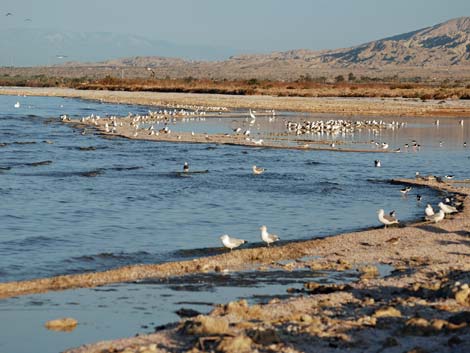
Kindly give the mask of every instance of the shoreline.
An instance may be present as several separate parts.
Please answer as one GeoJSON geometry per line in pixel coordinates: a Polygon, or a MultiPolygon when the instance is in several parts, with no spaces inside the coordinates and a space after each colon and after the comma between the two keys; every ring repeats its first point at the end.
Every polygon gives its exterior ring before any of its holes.
{"type": "Polygon", "coordinates": [[[470,115],[470,100],[431,100],[423,101],[419,99],[403,98],[352,98],[330,97],[325,98],[317,97],[312,98],[296,97],[252,96],[246,95],[242,96],[215,94],[176,93],[115,91],[94,90],[79,90],[64,88],[36,88],[14,87],[0,87],[0,95],[41,96],[84,99],[119,104],[130,104],[167,107],[202,106],[221,106],[232,109],[245,109],[249,107],[255,109],[273,109],[281,111],[288,111],[329,114],[335,114],[343,116],[377,116],[400,117],[466,117],[470,115]]]}
{"type": "MultiPolygon", "coordinates": [[[[266,304],[249,305],[244,299],[217,306],[208,314],[185,319],[156,329],[154,333],[85,345],[65,352],[70,353],[101,353],[105,351],[132,353],[143,352],[199,352],[209,350],[224,352],[280,351],[293,353],[302,352],[316,352],[327,353],[347,350],[355,353],[384,351],[393,353],[438,351],[448,353],[470,349],[470,266],[468,262],[470,229],[470,188],[457,188],[455,184],[398,178],[395,183],[428,187],[454,193],[463,199],[464,209],[453,217],[437,224],[419,223],[402,228],[375,229],[354,233],[349,233],[301,243],[303,249],[281,266],[287,271],[309,268],[313,271],[325,269],[341,270],[356,268],[362,275],[359,280],[345,285],[306,282],[300,295],[281,300],[274,298],[266,304]],[[380,278],[374,272],[376,264],[386,264],[395,268],[390,275],[380,278]],[[300,255],[318,255],[317,259],[300,262],[300,255]]],[[[266,256],[290,245],[269,248],[259,255],[266,256]]],[[[228,256],[250,252],[257,249],[236,250],[228,256]]]]}
{"type": "MultiPolygon", "coordinates": [[[[268,248],[264,247],[249,248],[207,257],[202,257],[190,260],[166,262],[157,264],[143,264],[131,265],[99,272],[65,275],[27,280],[0,283],[0,299],[21,295],[25,295],[70,289],[95,287],[114,283],[135,281],[150,278],[163,278],[212,271],[218,272],[226,270],[235,271],[262,266],[279,260],[290,260],[306,256],[320,256],[325,259],[338,258],[334,254],[330,254],[332,245],[336,243],[344,245],[344,241],[350,241],[358,247],[358,238],[375,236],[386,237],[391,233],[402,233],[413,236],[418,232],[430,233],[425,229],[420,230],[420,226],[425,226],[430,223],[417,220],[405,227],[384,229],[380,228],[371,228],[312,239],[295,241],[282,245],[268,248]]],[[[464,211],[457,214],[459,219],[470,215],[470,188],[455,187],[453,183],[442,183],[410,179],[393,179],[392,183],[407,185],[428,187],[438,190],[450,192],[464,199],[464,211]]],[[[456,219],[447,219],[443,222],[452,225],[456,219]]],[[[379,253],[374,256],[376,263],[382,260],[379,253]]],[[[360,262],[360,258],[354,257],[356,262],[360,262]]]]}

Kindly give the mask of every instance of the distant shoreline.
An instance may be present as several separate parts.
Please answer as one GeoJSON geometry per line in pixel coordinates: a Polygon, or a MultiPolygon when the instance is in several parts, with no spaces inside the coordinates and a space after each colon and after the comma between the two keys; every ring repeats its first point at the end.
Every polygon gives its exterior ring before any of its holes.
{"type": "Polygon", "coordinates": [[[79,90],[67,88],[0,87],[0,95],[39,96],[74,98],[88,100],[94,100],[109,103],[171,107],[210,106],[219,106],[231,109],[243,108],[264,109],[330,114],[346,116],[431,117],[466,117],[470,115],[470,100],[428,100],[396,98],[314,97],[279,97],[264,95],[233,95],[198,93],[135,92],[123,91],[89,90],[79,90]]]}

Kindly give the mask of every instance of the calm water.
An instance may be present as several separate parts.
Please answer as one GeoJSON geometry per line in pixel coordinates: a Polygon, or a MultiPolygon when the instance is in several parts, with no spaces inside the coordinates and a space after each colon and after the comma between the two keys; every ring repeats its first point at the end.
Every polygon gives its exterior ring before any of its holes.
{"type": "MultiPolygon", "coordinates": [[[[438,128],[432,120],[412,119],[406,128],[374,135],[366,131],[345,138],[351,145],[371,148],[369,140],[387,141],[393,149],[416,139],[422,146],[421,151],[395,154],[372,154],[276,150],[214,145],[156,143],[118,139],[103,139],[92,134],[84,136],[59,122],[58,117],[65,113],[73,117],[91,115],[123,115],[146,112],[148,107],[117,105],[58,98],[0,96],[0,196],[0,282],[112,268],[128,264],[149,263],[184,259],[222,252],[219,236],[226,233],[247,239],[253,247],[259,242],[259,225],[266,224],[284,240],[308,239],[378,225],[376,210],[382,207],[387,210],[395,209],[400,220],[408,221],[421,217],[426,203],[436,204],[443,195],[424,189],[414,189],[407,198],[400,197],[400,186],[387,184],[386,180],[397,177],[413,177],[415,171],[468,178],[470,149],[462,146],[464,141],[470,142],[470,118],[461,127],[458,119],[442,119],[438,128]],[[184,161],[188,161],[194,170],[210,170],[207,174],[177,177],[184,161]],[[253,164],[268,168],[267,173],[255,177],[250,173],[253,164]],[[373,160],[381,158],[383,168],[373,168],[373,160]],[[422,203],[416,203],[416,193],[424,195],[422,203]],[[13,107],[16,101],[22,102],[19,110],[13,107]],[[42,161],[53,163],[38,165],[30,164],[42,161]],[[79,147],[95,147],[84,151],[79,147]]],[[[153,326],[177,320],[174,310],[182,306],[207,311],[211,308],[206,302],[220,303],[244,297],[253,299],[285,294],[286,285],[301,286],[296,277],[282,281],[250,281],[250,274],[243,274],[234,287],[232,277],[194,278],[202,287],[194,290],[189,286],[178,288],[170,283],[121,284],[95,289],[85,289],[0,300],[0,351],[33,352],[37,351],[54,353],[75,345],[151,331],[153,326]],[[80,321],[79,329],[71,333],[49,332],[42,327],[46,320],[69,315],[80,321]],[[25,333],[31,338],[28,342],[16,343],[25,333]]],[[[247,126],[246,113],[240,111],[240,117],[183,123],[171,128],[175,131],[227,132],[238,126],[247,126]]],[[[283,131],[284,119],[314,119],[308,115],[278,114],[277,120],[270,124],[259,117],[259,126],[250,127],[255,135],[283,131]]],[[[329,274],[317,280],[335,280],[335,274],[329,274]]],[[[338,137],[303,137],[307,139],[338,139],[338,137]]]]}
{"type": "MultiPolygon", "coordinates": [[[[419,153],[375,154],[288,151],[212,145],[156,143],[118,139],[108,140],[92,135],[84,136],[59,122],[57,117],[64,113],[74,116],[138,113],[145,113],[148,108],[123,105],[112,105],[58,98],[1,96],[0,143],[8,144],[0,149],[0,193],[2,200],[0,211],[0,281],[7,281],[110,268],[127,264],[166,261],[217,252],[220,246],[219,235],[226,233],[244,238],[255,243],[259,241],[259,226],[265,224],[284,240],[307,239],[377,225],[376,210],[381,207],[387,210],[395,209],[400,220],[410,220],[421,216],[426,202],[436,203],[438,195],[424,189],[413,192],[406,200],[399,193],[400,187],[379,182],[394,177],[412,177],[417,169],[422,173],[453,174],[457,177],[467,177],[470,149],[462,148],[462,140],[469,138],[470,120],[462,128],[456,120],[442,120],[439,129],[431,123],[419,123],[398,131],[387,131],[380,138],[394,147],[417,138],[423,147],[419,153]],[[209,173],[180,178],[173,172],[180,171],[184,161],[188,161],[193,169],[209,169],[209,173]],[[268,173],[254,177],[250,169],[253,164],[268,168],[268,173]],[[424,205],[415,201],[416,192],[424,195],[424,205]],[[29,162],[52,161],[49,165],[31,166],[29,162]],[[374,158],[382,159],[382,168],[373,168],[374,158]],[[83,151],[78,148],[91,146],[97,150],[83,151]],[[83,176],[94,171],[100,172],[94,177],[83,176]],[[12,107],[18,99],[22,108],[12,107]],[[443,147],[439,147],[439,140],[444,140],[443,147]],[[35,142],[28,144],[18,144],[14,142],[35,142]]],[[[234,125],[233,119],[216,121],[220,124],[234,125]]],[[[360,141],[368,141],[365,133],[356,137],[360,141]]]]}

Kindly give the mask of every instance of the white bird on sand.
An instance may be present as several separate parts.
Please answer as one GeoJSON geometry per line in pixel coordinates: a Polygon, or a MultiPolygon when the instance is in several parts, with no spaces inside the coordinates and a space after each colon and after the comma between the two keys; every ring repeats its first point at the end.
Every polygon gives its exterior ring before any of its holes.
{"type": "Polygon", "coordinates": [[[253,174],[258,175],[264,173],[266,169],[264,168],[258,167],[255,165],[254,164],[252,168],[253,174]]]}
{"type": "Polygon", "coordinates": [[[260,227],[261,233],[261,238],[265,243],[266,241],[268,248],[270,244],[271,243],[275,242],[281,239],[277,236],[278,235],[268,233],[267,229],[268,228],[264,225],[260,227]]]}
{"type": "Polygon", "coordinates": [[[20,108],[20,103],[18,100],[14,105],[15,108],[20,108]]]}
{"type": "Polygon", "coordinates": [[[429,204],[428,203],[425,209],[425,213],[427,217],[433,216],[435,214],[433,209],[431,205],[429,204]]]}
{"type": "Polygon", "coordinates": [[[400,223],[399,222],[396,218],[385,214],[383,209],[380,209],[378,212],[378,218],[381,223],[384,224],[385,228],[389,225],[396,224],[400,223]]]}
{"type": "Polygon", "coordinates": [[[220,236],[221,242],[222,240],[223,245],[231,250],[240,246],[243,244],[248,243],[245,240],[232,237],[231,237],[225,233],[224,235],[220,236]]]}
{"type": "Polygon", "coordinates": [[[441,221],[445,218],[445,214],[443,210],[441,209],[439,212],[431,216],[427,216],[426,219],[426,220],[431,221],[435,223],[437,223],[441,221]]]}
{"type": "Polygon", "coordinates": [[[450,214],[458,212],[458,210],[453,206],[445,204],[442,202],[441,201],[438,205],[443,212],[447,214],[450,214]]]}

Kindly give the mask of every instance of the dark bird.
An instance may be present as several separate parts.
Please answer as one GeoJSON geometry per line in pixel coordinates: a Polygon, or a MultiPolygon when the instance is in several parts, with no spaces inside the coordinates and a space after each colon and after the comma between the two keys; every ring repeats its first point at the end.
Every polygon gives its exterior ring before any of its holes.
{"type": "Polygon", "coordinates": [[[27,22],[29,22],[33,21],[29,18],[28,18],[23,21],[27,22]]]}
{"type": "Polygon", "coordinates": [[[8,12],[8,14],[7,12],[5,16],[11,16],[14,14],[10,12],[8,12]]]}
{"type": "Polygon", "coordinates": [[[418,194],[417,194],[416,198],[418,203],[419,202],[422,200],[422,195],[418,194]]]}
{"type": "Polygon", "coordinates": [[[189,166],[187,162],[184,162],[183,168],[183,172],[187,173],[188,171],[189,173],[189,166]]]}

